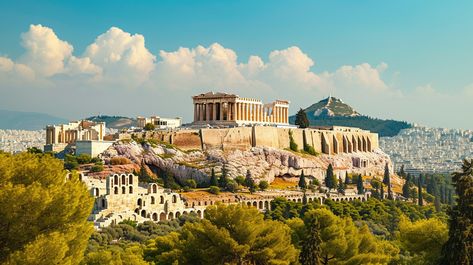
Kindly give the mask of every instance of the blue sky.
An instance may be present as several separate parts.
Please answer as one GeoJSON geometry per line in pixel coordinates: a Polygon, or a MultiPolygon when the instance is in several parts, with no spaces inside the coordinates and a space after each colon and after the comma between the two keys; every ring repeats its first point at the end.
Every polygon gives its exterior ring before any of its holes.
{"type": "MultiPolygon", "coordinates": [[[[431,126],[467,128],[473,129],[472,121],[450,120],[444,112],[436,114],[434,102],[443,98],[454,104],[457,99],[464,99],[464,90],[473,84],[473,1],[318,1],[139,1],[69,1],[1,1],[0,6],[0,55],[15,62],[25,53],[25,48],[20,45],[22,33],[27,32],[31,24],[40,24],[53,30],[57,37],[73,46],[73,55],[79,57],[86,53],[86,48],[111,27],[116,27],[127,33],[144,35],[146,49],[156,57],[156,63],[163,59],[158,55],[161,50],[172,52],[181,47],[196,48],[199,44],[206,48],[215,43],[235,52],[238,63],[246,63],[251,55],[259,56],[267,64],[270,52],[296,46],[315,63],[309,69],[318,74],[335,72],[343,66],[354,66],[366,63],[374,68],[384,63],[389,66],[382,72],[382,81],[395,94],[404,93],[405,97],[396,101],[398,112],[392,109],[380,110],[383,105],[368,106],[366,102],[344,93],[351,85],[343,81],[343,88],[318,90],[317,85],[302,88],[284,96],[292,96],[293,111],[316,101],[329,93],[333,93],[366,114],[379,117],[404,119],[431,126]],[[437,95],[436,99],[429,100],[414,91],[419,90],[437,95]],[[416,104],[416,94],[419,101],[429,101],[416,104]],[[415,111],[417,107],[427,111],[415,111]]],[[[100,112],[98,105],[88,113],[77,109],[63,112],[33,104],[41,111],[73,118],[82,115],[100,112]]],[[[117,113],[132,115],[143,113],[159,112],[170,115],[174,113],[167,108],[145,108],[141,110],[136,107],[125,113],[120,108],[117,113]]],[[[9,109],[28,110],[28,104],[20,103],[20,95],[12,95],[6,105],[9,109]],[[17,99],[17,104],[10,104],[17,99]]],[[[4,82],[0,79],[0,88],[4,94],[12,87],[21,85],[4,82]]],[[[162,91],[153,95],[185,95],[185,92],[162,91]]],[[[460,111],[470,111],[471,107],[452,109],[450,115],[461,115],[460,111]]],[[[190,108],[177,114],[190,117],[190,108]]],[[[375,101],[388,99],[381,97],[372,97],[375,101]]],[[[113,107],[108,107],[103,111],[114,111],[113,107]]],[[[116,92],[124,97],[129,94],[116,92]]],[[[84,87],[83,83],[73,86],[84,87]]],[[[197,90],[189,89],[190,94],[197,90]]]]}

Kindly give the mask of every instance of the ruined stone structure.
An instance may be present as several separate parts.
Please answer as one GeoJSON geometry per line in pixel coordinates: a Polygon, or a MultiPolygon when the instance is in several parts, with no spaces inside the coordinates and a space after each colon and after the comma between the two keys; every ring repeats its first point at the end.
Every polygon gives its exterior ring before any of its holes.
{"type": "Polygon", "coordinates": [[[80,121],[72,121],[67,124],[55,125],[49,125],[45,127],[46,133],[46,144],[44,147],[45,151],[61,152],[68,146],[77,142],[75,141],[103,141],[105,134],[105,122],[94,122],[86,120],[82,120],[80,121]]]}
{"type": "Polygon", "coordinates": [[[81,176],[83,182],[88,186],[90,193],[95,199],[93,211],[89,218],[90,221],[93,221],[96,227],[102,227],[128,219],[139,222],[150,220],[156,221],[169,220],[176,218],[183,214],[196,213],[199,217],[203,216],[204,207],[189,208],[179,194],[163,188],[159,187],[156,183],[144,184],[138,182],[138,176],[131,174],[115,174],[107,177],[105,180],[93,178],[86,176],[81,176]]]}
{"type": "MultiPolygon", "coordinates": [[[[112,224],[116,224],[124,220],[131,220],[139,222],[171,220],[187,214],[194,213],[201,219],[207,207],[216,203],[239,204],[255,207],[262,211],[270,210],[270,202],[276,198],[282,197],[295,202],[302,202],[303,193],[295,191],[265,192],[261,192],[249,195],[235,194],[230,195],[231,198],[221,199],[217,196],[212,199],[193,199],[189,200],[179,194],[160,187],[155,183],[147,183],[149,184],[138,183],[138,176],[131,174],[113,174],[104,179],[99,179],[81,175],[80,178],[87,186],[91,195],[95,198],[93,210],[88,221],[93,221],[96,228],[106,227],[112,224]]],[[[317,202],[322,204],[328,198],[337,201],[367,200],[371,195],[369,192],[363,195],[356,194],[356,192],[347,193],[346,195],[307,192],[306,195],[308,202],[317,202]]]]}
{"type": "Polygon", "coordinates": [[[193,96],[194,110],[194,120],[193,125],[201,126],[206,125],[227,126],[231,127],[245,125],[252,125],[256,124],[265,125],[289,125],[289,101],[283,100],[278,100],[264,105],[260,100],[249,98],[242,98],[234,94],[208,92],[208,93],[193,96]]]}
{"type": "Polygon", "coordinates": [[[269,126],[255,126],[251,127],[219,128],[204,128],[197,130],[185,130],[166,132],[134,133],[134,136],[138,138],[153,138],[160,141],[172,144],[184,150],[207,150],[211,149],[234,150],[248,150],[252,147],[270,147],[280,149],[286,149],[290,148],[291,137],[294,142],[298,145],[299,149],[303,149],[304,145],[312,146],[317,153],[324,154],[333,155],[345,153],[364,152],[372,152],[379,147],[378,140],[378,134],[356,128],[334,126],[325,128],[308,128],[304,129],[294,128],[280,128],[269,126]]]}

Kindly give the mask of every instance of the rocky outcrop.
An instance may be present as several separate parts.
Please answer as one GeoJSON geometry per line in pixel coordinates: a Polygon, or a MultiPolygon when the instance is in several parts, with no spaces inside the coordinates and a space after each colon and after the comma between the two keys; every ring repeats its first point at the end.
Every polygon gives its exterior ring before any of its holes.
{"type": "Polygon", "coordinates": [[[335,172],[344,178],[345,172],[369,175],[383,175],[385,163],[390,162],[389,156],[377,149],[373,152],[358,152],[333,155],[323,155],[315,156],[267,147],[253,147],[245,151],[239,150],[230,150],[212,149],[204,151],[182,151],[170,145],[151,145],[147,143],[141,144],[132,141],[128,142],[117,142],[100,155],[107,164],[113,156],[121,156],[126,157],[139,166],[143,163],[153,168],[172,173],[178,181],[183,182],[187,179],[193,179],[200,183],[205,183],[209,181],[209,177],[212,167],[218,175],[224,165],[229,177],[246,176],[248,169],[256,181],[266,180],[271,183],[276,176],[299,176],[303,170],[305,175],[314,177],[322,181],[324,177],[326,169],[330,163],[334,166],[335,172]],[[367,165],[363,168],[353,167],[354,161],[365,161],[367,165]]]}

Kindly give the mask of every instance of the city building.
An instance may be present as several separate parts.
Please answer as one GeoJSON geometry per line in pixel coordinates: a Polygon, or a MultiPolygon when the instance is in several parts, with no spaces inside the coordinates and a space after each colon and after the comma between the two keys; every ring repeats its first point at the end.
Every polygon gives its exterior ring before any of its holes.
{"type": "Polygon", "coordinates": [[[146,124],[152,124],[154,125],[156,129],[172,129],[180,127],[182,124],[182,118],[178,117],[174,118],[164,118],[157,116],[152,116],[148,118],[147,118],[139,116],[137,118],[137,126],[140,128],[144,128],[146,124]]]}
{"type": "Polygon", "coordinates": [[[204,94],[200,94],[192,97],[194,106],[194,120],[193,125],[202,126],[208,125],[221,126],[233,126],[256,125],[289,126],[289,101],[283,100],[277,100],[273,102],[265,104],[261,101],[256,99],[239,97],[238,95],[233,94],[208,92],[204,94]]]}

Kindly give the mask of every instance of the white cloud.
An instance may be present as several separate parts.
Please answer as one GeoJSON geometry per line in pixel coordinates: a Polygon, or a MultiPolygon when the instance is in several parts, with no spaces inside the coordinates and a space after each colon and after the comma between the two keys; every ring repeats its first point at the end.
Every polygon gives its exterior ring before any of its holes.
{"type": "Polygon", "coordinates": [[[90,44],[87,48],[84,54],[81,64],[86,66],[84,70],[91,71],[94,73],[102,72],[104,81],[118,83],[125,81],[126,85],[134,84],[138,85],[147,80],[150,72],[154,69],[155,56],[145,47],[145,40],[143,36],[139,34],[130,34],[116,27],[112,27],[106,32],[97,37],[94,43],[90,44]],[[99,67],[102,69],[100,72],[99,67]]]}
{"type": "Polygon", "coordinates": [[[22,45],[26,51],[24,55],[20,58],[19,62],[27,65],[39,75],[48,77],[60,73],[64,71],[65,60],[69,58],[72,55],[73,47],[68,43],[59,39],[52,29],[38,25],[30,25],[30,28],[28,32],[22,34],[22,45]]]}
{"type": "MultiPolygon", "coordinates": [[[[333,71],[316,70],[314,60],[297,46],[272,51],[266,56],[251,55],[247,61],[240,59],[235,51],[216,43],[209,46],[181,47],[174,51],[161,51],[155,57],[145,45],[145,37],[139,34],[131,34],[115,27],[98,36],[86,49],[82,55],[73,55],[73,45],[60,39],[51,28],[39,25],[31,25],[28,31],[22,35],[21,43],[26,52],[16,60],[5,57],[0,57],[0,104],[3,108],[17,108],[21,105],[31,108],[50,107],[51,114],[60,109],[66,109],[72,113],[84,113],[84,106],[70,104],[71,99],[87,98],[88,110],[98,113],[145,114],[180,115],[190,118],[192,109],[188,107],[176,107],[175,102],[190,101],[190,96],[203,91],[224,91],[267,100],[282,98],[291,100],[293,113],[298,107],[305,107],[331,94],[342,99],[364,113],[380,117],[429,122],[434,125],[438,119],[448,124],[455,121],[441,113],[433,115],[437,106],[446,102],[464,102],[451,107],[460,112],[461,108],[471,109],[469,102],[473,97],[473,85],[466,86],[460,93],[440,93],[430,85],[401,91],[397,85],[388,84],[385,77],[388,73],[388,64],[382,62],[377,65],[362,63],[355,65],[343,65],[333,71]]],[[[400,74],[396,72],[390,76],[397,80],[400,74]]]]}

